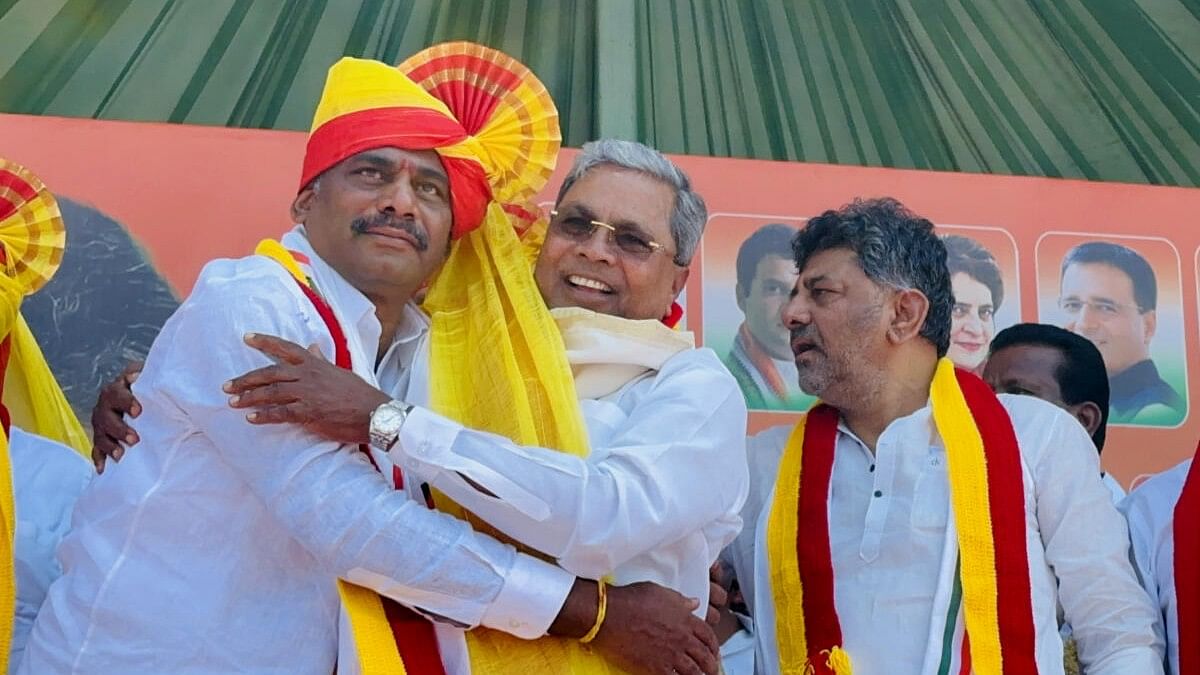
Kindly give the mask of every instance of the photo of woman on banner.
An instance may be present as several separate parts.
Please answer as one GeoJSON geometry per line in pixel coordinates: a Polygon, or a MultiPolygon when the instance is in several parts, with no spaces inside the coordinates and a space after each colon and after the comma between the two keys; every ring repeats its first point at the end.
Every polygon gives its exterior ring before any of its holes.
{"type": "MultiPolygon", "coordinates": [[[[1159,305],[1159,284],[1155,269],[1142,253],[1124,245],[1105,241],[1088,241],[1072,247],[1061,261],[1058,305],[1063,327],[1090,339],[1102,353],[1110,382],[1111,396],[1110,423],[1161,426],[1175,426],[1184,419],[1187,406],[1181,387],[1173,386],[1167,379],[1183,380],[1182,362],[1175,368],[1169,366],[1160,373],[1161,359],[1152,354],[1151,343],[1163,328],[1159,305]]],[[[1169,335],[1158,342],[1182,345],[1182,335],[1169,335]]],[[[1178,292],[1174,292],[1174,304],[1178,304],[1178,292]]],[[[1182,314],[1175,306],[1171,314],[1182,314]]]]}
{"type": "Polygon", "coordinates": [[[744,317],[724,362],[739,383],[749,409],[766,410],[806,410],[813,400],[798,387],[798,377],[790,345],[790,333],[781,318],[781,309],[786,303],[798,276],[791,255],[791,240],[798,229],[791,225],[774,223],[761,226],[742,242],[737,252],[735,293],[737,305],[744,317]]]}
{"type": "Polygon", "coordinates": [[[1003,276],[994,255],[975,239],[958,235],[942,235],[947,251],[947,266],[951,275],[954,301],[949,351],[947,355],[956,366],[974,372],[980,372],[988,353],[989,346],[996,332],[995,315],[1004,298],[1003,276]]]}

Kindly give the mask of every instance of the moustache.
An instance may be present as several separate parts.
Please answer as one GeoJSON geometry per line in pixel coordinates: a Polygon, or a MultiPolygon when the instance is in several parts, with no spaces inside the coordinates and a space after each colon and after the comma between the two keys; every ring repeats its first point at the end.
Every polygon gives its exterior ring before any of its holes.
{"type": "Polygon", "coordinates": [[[388,227],[400,230],[412,236],[416,243],[416,249],[422,253],[429,248],[429,235],[411,218],[396,218],[385,213],[381,213],[370,217],[356,217],[351,224],[351,229],[358,234],[363,234],[372,229],[388,227]]]}

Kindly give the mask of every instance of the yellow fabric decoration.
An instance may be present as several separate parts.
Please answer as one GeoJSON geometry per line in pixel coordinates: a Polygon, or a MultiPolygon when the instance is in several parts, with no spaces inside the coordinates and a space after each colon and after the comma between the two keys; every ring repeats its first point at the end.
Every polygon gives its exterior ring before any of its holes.
{"type": "MultiPolygon", "coordinates": [[[[56,200],[37,176],[18,164],[0,158],[0,247],[3,253],[3,263],[0,267],[0,340],[10,338],[10,351],[3,392],[3,403],[9,411],[12,423],[30,432],[65,444],[88,456],[89,441],[44,359],[43,355],[19,310],[23,298],[45,285],[61,265],[66,236],[65,227],[56,200]]],[[[14,561],[15,512],[11,460],[7,435],[0,432],[0,665],[6,670],[12,636],[16,591],[14,561]]]]}
{"type": "MultiPolygon", "coordinates": [[[[12,467],[7,434],[0,433],[0,663],[7,671],[7,663],[11,646],[15,608],[15,595],[16,591],[14,558],[15,508],[12,481],[12,467]]],[[[0,335],[7,334],[17,322],[19,317],[19,306],[25,291],[20,282],[0,273],[0,335]]]]}
{"type": "Polygon", "coordinates": [[[989,481],[983,440],[955,376],[953,362],[943,357],[938,364],[930,392],[934,422],[946,449],[951,501],[960,549],[964,623],[969,637],[973,671],[980,673],[1003,673],[997,599],[996,555],[989,502],[989,481]]]}
{"type": "Polygon", "coordinates": [[[766,541],[772,594],[777,617],[776,624],[776,642],[783,675],[803,675],[808,661],[808,653],[803,606],[803,589],[795,546],[798,525],[799,487],[801,478],[802,456],[801,452],[808,415],[802,416],[790,435],[780,462],[775,495],[768,518],[766,541]]]}
{"type": "MultiPolygon", "coordinates": [[[[553,448],[585,458],[589,451],[587,437],[562,339],[534,281],[522,245],[503,211],[493,202],[482,227],[458,240],[441,272],[432,283],[423,307],[431,314],[431,393],[434,410],[467,426],[503,435],[518,443],[553,448]]],[[[576,640],[548,636],[530,642],[498,631],[480,627],[466,633],[473,675],[513,674],[582,675],[622,672],[576,640]]],[[[441,494],[434,493],[438,509],[469,520],[476,529],[518,545],[441,494]]]]}

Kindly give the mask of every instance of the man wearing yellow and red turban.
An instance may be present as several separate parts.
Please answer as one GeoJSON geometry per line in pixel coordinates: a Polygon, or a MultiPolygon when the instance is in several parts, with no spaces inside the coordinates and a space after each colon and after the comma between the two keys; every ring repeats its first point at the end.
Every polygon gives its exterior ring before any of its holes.
{"type": "MultiPolygon", "coordinates": [[[[430,95],[399,70],[377,62],[345,58],[332,68],[309,141],[299,192],[290,209],[298,226],[279,241],[263,241],[254,257],[211,262],[155,342],[134,388],[142,407],[135,425],[141,446],[95,482],[80,500],[74,530],[59,548],[66,574],[53,585],[31,637],[20,672],[322,673],[436,673],[443,668],[429,623],[410,615],[393,600],[459,625],[481,625],[531,639],[551,631],[581,637],[597,619],[596,586],[472,529],[467,522],[427,508],[383,448],[324,442],[300,427],[251,425],[221,391],[227,379],[268,363],[242,341],[263,333],[319,348],[330,360],[383,391],[403,392],[416,346],[429,328],[429,320],[409,299],[445,262],[471,310],[498,312],[537,296],[511,220],[529,214],[521,205],[549,177],[558,143],[557,123],[536,109],[545,105],[518,63],[491,54],[453,52],[445,55],[468,70],[484,63],[490,96],[469,102],[457,116],[447,106],[453,91],[430,95]]],[[[609,633],[630,639],[644,613],[662,634],[691,632],[688,602],[671,591],[648,585],[623,589],[608,607],[617,623],[609,633]]],[[[451,293],[436,280],[430,297],[451,293]]],[[[547,319],[529,332],[555,329],[547,319]]]]}

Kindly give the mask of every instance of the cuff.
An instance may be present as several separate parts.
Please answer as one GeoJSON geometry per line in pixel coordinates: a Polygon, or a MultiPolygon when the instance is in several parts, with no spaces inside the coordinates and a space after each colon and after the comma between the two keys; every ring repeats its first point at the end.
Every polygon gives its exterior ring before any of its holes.
{"type": "Polygon", "coordinates": [[[458,435],[465,428],[458,424],[422,407],[414,407],[409,413],[399,432],[396,442],[388,453],[391,460],[403,468],[406,473],[421,482],[431,483],[439,471],[438,467],[430,462],[443,448],[450,448],[458,435]]]}
{"type": "Polygon", "coordinates": [[[575,581],[575,576],[558,567],[528,555],[518,553],[497,597],[485,611],[481,621],[482,625],[525,639],[534,639],[544,636],[560,611],[575,581]]]}

